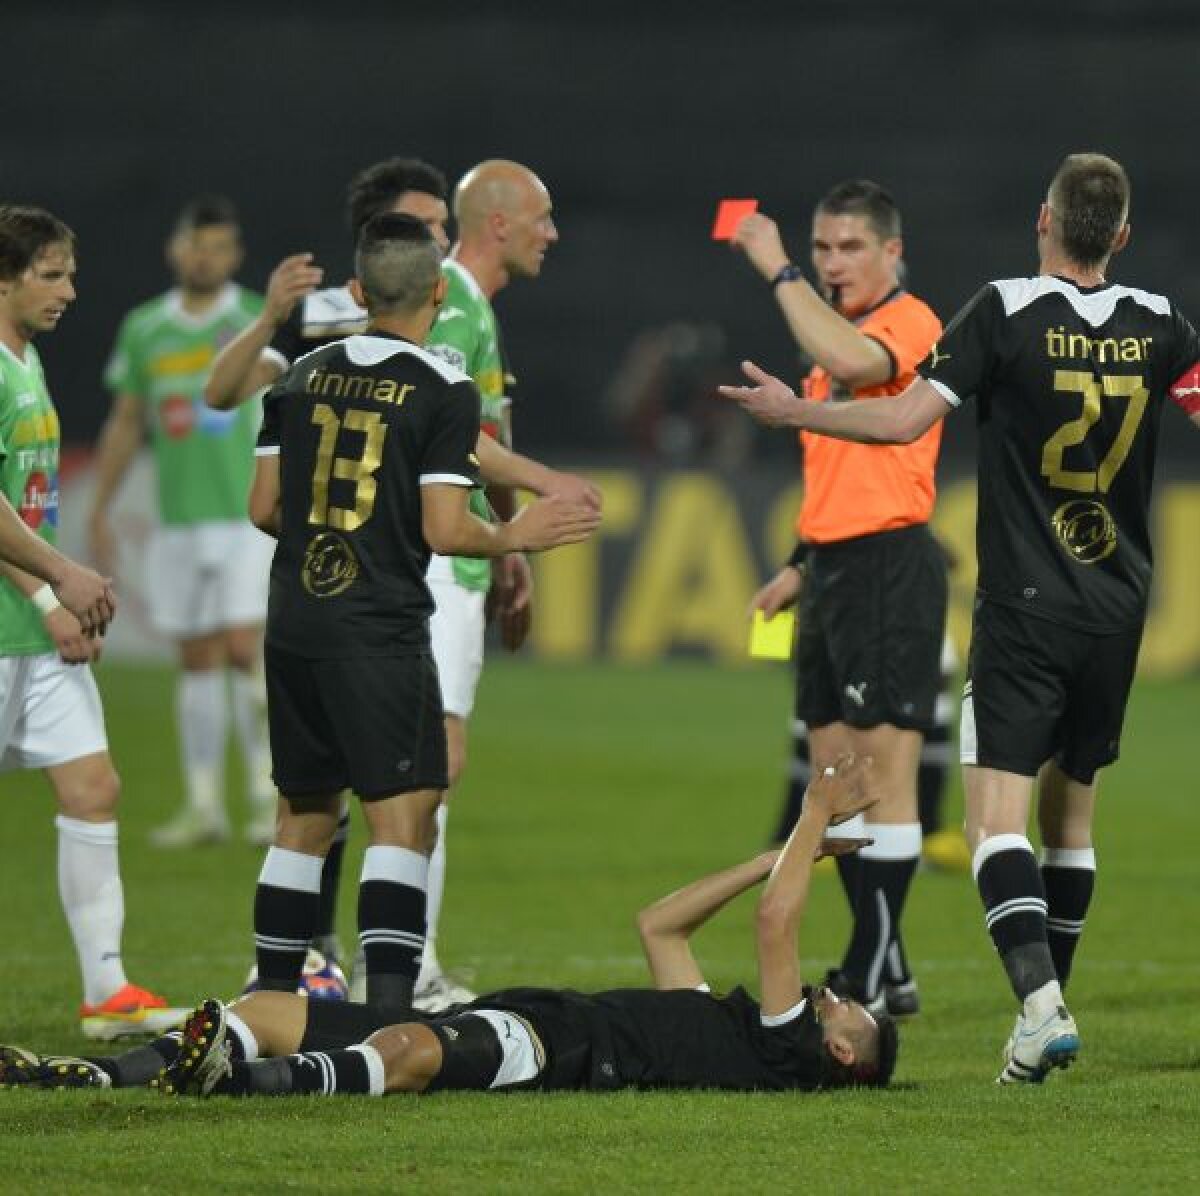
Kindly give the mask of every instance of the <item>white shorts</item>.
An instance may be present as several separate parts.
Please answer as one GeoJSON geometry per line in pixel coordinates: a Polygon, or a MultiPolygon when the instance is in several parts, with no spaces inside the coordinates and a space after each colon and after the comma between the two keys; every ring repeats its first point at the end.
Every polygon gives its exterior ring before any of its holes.
{"type": "Polygon", "coordinates": [[[496,1075],[489,1085],[490,1089],[501,1089],[529,1082],[541,1073],[545,1065],[545,1052],[541,1042],[535,1035],[529,1023],[523,1018],[511,1013],[493,1010],[472,1008],[462,1015],[477,1017],[489,1024],[495,1033],[501,1047],[502,1059],[496,1075]]]}
{"type": "Polygon", "coordinates": [[[89,665],[65,663],[55,654],[0,657],[0,771],[47,768],[108,750],[101,698],[89,665]]]}
{"type": "Polygon", "coordinates": [[[439,677],[443,708],[446,714],[468,718],[472,710],[484,660],[485,592],[466,589],[454,580],[450,557],[433,556],[425,578],[435,602],[435,610],[430,620],[431,643],[439,677]]]}
{"type": "Polygon", "coordinates": [[[233,627],[258,626],[265,623],[270,568],[275,542],[247,521],[210,521],[188,526],[160,527],[153,536],[145,559],[144,592],[152,623],[156,630],[173,639],[190,638],[233,627]]]}

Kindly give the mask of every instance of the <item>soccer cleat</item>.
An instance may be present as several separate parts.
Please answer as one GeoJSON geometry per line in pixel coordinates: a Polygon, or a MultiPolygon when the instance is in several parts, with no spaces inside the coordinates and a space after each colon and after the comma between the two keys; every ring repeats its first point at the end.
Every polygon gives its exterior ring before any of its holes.
{"type": "Polygon", "coordinates": [[[445,973],[439,972],[429,977],[415,992],[413,998],[413,1008],[425,1013],[441,1013],[453,1007],[467,1004],[476,999],[477,994],[445,973]]]}
{"type": "Polygon", "coordinates": [[[0,1090],[28,1086],[37,1086],[41,1059],[35,1054],[17,1046],[0,1045],[0,1090]]]}
{"type": "Polygon", "coordinates": [[[149,837],[152,845],[164,849],[181,849],[224,842],[230,837],[229,827],[223,813],[203,813],[186,807],[169,821],[152,830],[149,837]]]}
{"type": "Polygon", "coordinates": [[[1053,1013],[1036,1026],[1031,1026],[1024,1014],[1018,1016],[1017,1023],[1005,1049],[1005,1064],[996,1080],[998,1084],[1042,1083],[1049,1072],[1056,1068],[1067,1068],[1076,1058],[1081,1047],[1076,1024],[1065,1007],[1060,1005],[1053,1013]]]}
{"type": "Polygon", "coordinates": [[[227,1039],[224,1007],[220,1001],[209,998],[188,1016],[183,1028],[179,1054],[176,1061],[160,1070],[157,1087],[166,1095],[184,1095],[209,1096],[220,1083],[232,1074],[230,1047],[227,1039]]]}
{"type": "Polygon", "coordinates": [[[920,1012],[919,994],[915,980],[911,978],[907,981],[897,984],[885,983],[882,990],[873,1000],[864,1003],[866,1009],[874,1016],[885,1015],[894,1020],[901,1020],[915,1016],[920,1012]]]}
{"type": "Polygon", "coordinates": [[[79,1088],[111,1088],[112,1078],[95,1063],[79,1057],[51,1055],[40,1056],[18,1047],[0,1046],[0,1088],[26,1086],[44,1089],[79,1088]]]}
{"type": "Polygon", "coordinates": [[[92,1040],[111,1041],[119,1038],[147,1034],[161,1034],[178,1026],[187,1015],[187,1009],[169,1006],[164,998],[132,984],[127,985],[98,1005],[83,1004],[80,1009],[81,1030],[84,1036],[92,1040]]]}
{"type": "Polygon", "coordinates": [[[924,866],[935,871],[951,873],[967,873],[971,871],[972,858],[964,834],[958,829],[946,828],[927,835],[923,840],[921,861],[924,866]]]}

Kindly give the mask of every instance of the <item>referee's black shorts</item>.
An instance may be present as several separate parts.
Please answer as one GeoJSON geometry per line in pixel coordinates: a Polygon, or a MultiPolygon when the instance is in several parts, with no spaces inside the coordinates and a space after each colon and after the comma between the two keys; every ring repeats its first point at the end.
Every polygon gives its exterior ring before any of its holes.
{"type": "Polygon", "coordinates": [[[269,733],[275,785],[285,798],[334,793],[348,788],[365,801],[418,790],[447,788],[447,749],[439,685],[433,657],[427,650],[404,656],[309,659],[267,644],[265,654],[269,733]]]}
{"type": "Polygon", "coordinates": [[[1080,630],[981,598],[976,602],[961,718],[960,747],[962,762],[1032,777],[1052,757],[1066,775],[1083,784],[1091,783],[1097,770],[1118,758],[1124,714],[1136,667],[1142,627],[1102,634],[1080,630]]]}
{"type": "Polygon", "coordinates": [[[923,732],[932,728],[941,681],[941,660],[947,602],[946,560],[925,524],[812,547],[807,555],[805,579],[799,603],[796,654],[796,716],[814,728],[840,721],[865,730],[886,723],[923,732]]]}

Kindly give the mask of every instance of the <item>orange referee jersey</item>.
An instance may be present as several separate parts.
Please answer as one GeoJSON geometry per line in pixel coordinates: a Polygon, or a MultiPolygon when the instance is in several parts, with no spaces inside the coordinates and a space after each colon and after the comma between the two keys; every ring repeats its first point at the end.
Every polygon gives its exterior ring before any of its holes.
{"type": "MultiPolygon", "coordinates": [[[[798,434],[804,455],[805,494],[795,526],[802,541],[823,544],[929,521],[935,497],[934,473],[941,439],[941,420],[912,444],[888,446],[865,445],[803,432],[798,434]]],[[[941,334],[941,322],[924,302],[900,290],[855,322],[859,331],[882,344],[895,362],[895,377],[884,385],[860,388],[849,394],[820,366],[814,367],[803,383],[805,398],[821,401],[833,398],[872,398],[898,395],[913,381],[916,367],[941,334]]]]}

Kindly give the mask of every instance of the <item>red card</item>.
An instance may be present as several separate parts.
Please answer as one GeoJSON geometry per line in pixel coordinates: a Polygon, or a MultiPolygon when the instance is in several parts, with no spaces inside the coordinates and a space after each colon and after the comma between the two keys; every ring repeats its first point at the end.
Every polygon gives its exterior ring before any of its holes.
{"type": "Polygon", "coordinates": [[[758,207],[758,199],[741,199],[727,198],[719,202],[712,232],[712,239],[719,241],[731,239],[739,224],[745,217],[757,211],[758,207]]]}

